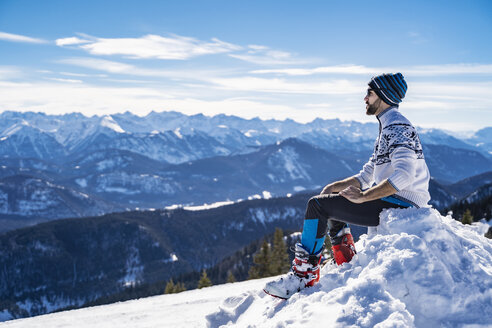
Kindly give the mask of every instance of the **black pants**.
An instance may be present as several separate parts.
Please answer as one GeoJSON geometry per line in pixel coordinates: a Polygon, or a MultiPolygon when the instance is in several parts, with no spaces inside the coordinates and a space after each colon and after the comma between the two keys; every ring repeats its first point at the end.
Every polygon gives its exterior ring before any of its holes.
{"type": "Polygon", "coordinates": [[[359,204],[354,203],[339,195],[331,194],[329,195],[320,195],[312,197],[308,202],[305,217],[301,242],[307,250],[314,254],[320,251],[323,247],[325,236],[328,230],[331,241],[334,245],[340,242],[341,238],[337,238],[337,234],[349,224],[353,224],[363,226],[375,226],[379,225],[379,215],[384,208],[404,208],[409,206],[393,203],[379,199],[359,204]]]}

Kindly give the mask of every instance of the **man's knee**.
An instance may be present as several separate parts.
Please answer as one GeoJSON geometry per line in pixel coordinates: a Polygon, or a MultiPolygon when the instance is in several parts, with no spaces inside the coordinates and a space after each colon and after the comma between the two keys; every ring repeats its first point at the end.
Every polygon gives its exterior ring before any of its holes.
{"type": "Polygon", "coordinates": [[[318,202],[317,197],[319,197],[319,195],[315,195],[317,196],[314,196],[309,199],[307,204],[308,208],[319,207],[319,200],[318,202]]]}
{"type": "Polygon", "coordinates": [[[320,196],[313,196],[308,200],[306,211],[305,218],[312,219],[316,218],[320,218],[321,215],[322,217],[321,209],[321,205],[317,198],[320,196]]]}

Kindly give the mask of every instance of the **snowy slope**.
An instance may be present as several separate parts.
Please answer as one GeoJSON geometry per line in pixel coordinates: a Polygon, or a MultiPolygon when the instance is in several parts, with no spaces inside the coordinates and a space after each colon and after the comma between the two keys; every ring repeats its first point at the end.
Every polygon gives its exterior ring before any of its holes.
{"type": "MultiPolygon", "coordinates": [[[[179,293],[152,297],[107,305],[50,314],[0,323],[0,327],[59,328],[78,328],[83,327],[92,328],[96,327],[101,328],[119,328],[182,327],[190,328],[207,326],[205,316],[217,310],[222,302],[231,295],[239,295],[261,289],[270,278],[214,286],[198,290],[192,290],[179,293]]],[[[3,315],[0,311],[0,321],[3,315]]]]}
{"type": "Polygon", "coordinates": [[[358,253],[351,263],[338,267],[329,264],[323,268],[320,284],[295,295],[287,301],[275,299],[263,293],[261,289],[268,279],[250,281],[121,303],[54,314],[2,323],[0,327],[209,327],[307,327],[312,326],[335,327],[470,327],[489,327],[492,322],[492,241],[482,236],[489,225],[482,223],[465,226],[449,217],[443,217],[434,209],[392,209],[381,213],[381,225],[360,240],[356,245],[358,253]]]}
{"type": "Polygon", "coordinates": [[[492,323],[492,241],[482,236],[488,225],[465,226],[449,217],[443,217],[433,209],[387,210],[381,214],[381,224],[377,229],[377,234],[372,231],[355,245],[359,252],[352,262],[339,267],[327,265],[323,270],[319,285],[294,296],[286,302],[278,302],[257,292],[252,292],[226,299],[218,311],[208,316],[208,322],[211,327],[223,325],[244,327],[252,324],[259,327],[282,327],[293,325],[307,327],[322,322],[324,327],[460,327],[466,324],[475,324],[489,327],[492,323]]]}

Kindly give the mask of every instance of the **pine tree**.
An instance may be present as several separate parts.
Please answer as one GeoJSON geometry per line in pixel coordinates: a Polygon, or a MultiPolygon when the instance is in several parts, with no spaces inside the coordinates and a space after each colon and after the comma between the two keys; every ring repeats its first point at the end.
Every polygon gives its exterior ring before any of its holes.
{"type": "Polygon", "coordinates": [[[183,291],[186,291],[186,287],[185,287],[183,282],[180,282],[176,284],[174,288],[175,293],[179,293],[183,291]]]}
{"type": "Polygon", "coordinates": [[[236,282],[236,279],[234,275],[231,271],[228,271],[227,282],[230,283],[236,282]]]}
{"type": "Polygon", "coordinates": [[[205,268],[202,272],[202,274],[200,280],[199,280],[197,288],[200,289],[205,287],[209,287],[212,286],[211,280],[208,278],[205,268]]]}
{"type": "Polygon", "coordinates": [[[284,240],[283,236],[283,232],[281,228],[276,228],[274,235],[273,246],[271,257],[270,266],[270,275],[276,275],[280,274],[285,273],[289,270],[290,266],[289,260],[289,256],[287,252],[287,247],[284,240]]]}
{"type": "Polygon", "coordinates": [[[253,259],[254,264],[251,268],[249,272],[249,279],[253,279],[271,276],[270,267],[271,255],[270,246],[265,238],[261,247],[260,252],[255,255],[253,259]]]}
{"type": "Polygon", "coordinates": [[[472,217],[470,209],[466,209],[463,215],[462,222],[464,224],[471,224],[473,221],[473,215],[472,217]]]}
{"type": "Polygon", "coordinates": [[[164,293],[167,294],[175,293],[175,285],[172,279],[166,284],[166,285],[164,293]]]}

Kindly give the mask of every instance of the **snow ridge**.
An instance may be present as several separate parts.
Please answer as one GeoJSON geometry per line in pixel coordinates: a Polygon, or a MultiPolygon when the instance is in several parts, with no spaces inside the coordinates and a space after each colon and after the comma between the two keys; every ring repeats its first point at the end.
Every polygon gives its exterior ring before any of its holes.
{"type": "Polygon", "coordinates": [[[417,209],[392,209],[382,212],[380,225],[362,237],[356,245],[358,253],[351,262],[338,267],[330,264],[323,268],[320,283],[314,287],[297,294],[287,301],[276,300],[260,291],[252,291],[225,299],[217,311],[206,316],[208,327],[279,327],[296,326],[305,327],[321,324],[325,327],[461,327],[468,324],[486,327],[492,322],[492,241],[482,236],[489,226],[483,223],[465,226],[450,217],[443,217],[433,208],[417,209]]]}

